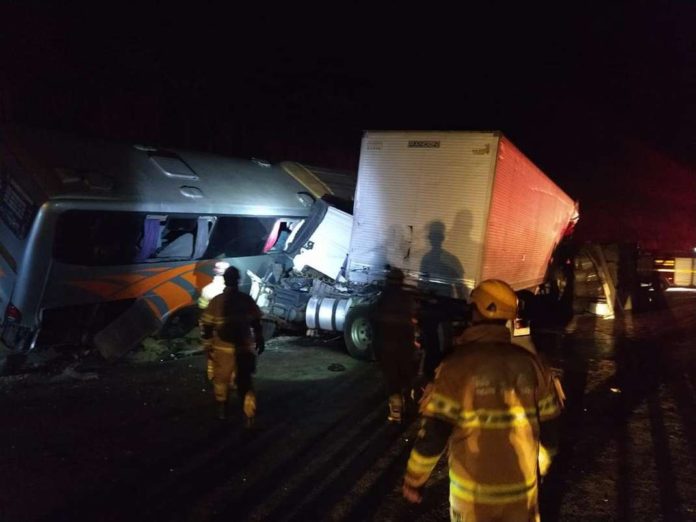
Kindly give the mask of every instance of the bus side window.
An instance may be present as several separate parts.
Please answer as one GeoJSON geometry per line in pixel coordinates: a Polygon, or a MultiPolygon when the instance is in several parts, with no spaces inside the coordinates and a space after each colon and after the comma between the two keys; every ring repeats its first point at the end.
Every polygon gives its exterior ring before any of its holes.
{"type": "Polygon", "coordinates": [[[207,247],[211,229],[216,218],[210,216],[178,217],[156,216],[148,215],[145,219],[139,253],[137,259],[138,263],[160,259],[201,259],[207,247]]]}
{"type": "Polygon", "coordinates": [[[160,234],[161,245],[155,253],[155,257],[160,258],[191,258],[193,255],[193,251],[195,236],[197,229],[197,218],[173,218],[169,217],[166,222],[160,234]]]}
{"type": "Polygon", "coordinates": [[[226,257],[242,257],[262,255],[270,234],[277,218],[242,216],[219,216],[212,232],[205,258],[226,257]]]}
{"type": "Polygon", "coordinates": [[[280,219],[276,221],[263,249],[264,253],[273,252],[271,253],[282,252],[288,242],[297,222],[294,220],[284,219],[280,219]]]}
{"type": "Polygon", "coordinates": [[[53,251],[55,259],[66,264],[87,265],[112,265],[132,263],[137,255],[139,238],[142,225],[142,216],[125,212],[110,212],[69,210],[59,216],[57,224],[53,251]]]}

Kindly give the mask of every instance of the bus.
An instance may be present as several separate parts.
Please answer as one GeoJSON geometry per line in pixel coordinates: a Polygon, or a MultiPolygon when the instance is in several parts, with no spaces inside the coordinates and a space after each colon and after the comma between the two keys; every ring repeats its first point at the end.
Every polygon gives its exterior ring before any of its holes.
{"type": "Polygon", "coordinates": [[[305,166],[291,162],[275,164],[256,159],[246,160],[182,150],[89,140],[42,130],[13,128],[0,130],[0,305],[3,312],[0,325],[1,340],[11,350],[22,352],[41,346],[96,344],[103,356],[117,355],[151,334],[195,326],[195,303],[201,289],[212,280],[213,266],[221,258],[236,266],[242,275],[241,288],[248,291],[251,283],[247,272],[270,274],[274,265],[287,263],[278,239],[307,215],[314,201],[331,190],[305,166]]]}

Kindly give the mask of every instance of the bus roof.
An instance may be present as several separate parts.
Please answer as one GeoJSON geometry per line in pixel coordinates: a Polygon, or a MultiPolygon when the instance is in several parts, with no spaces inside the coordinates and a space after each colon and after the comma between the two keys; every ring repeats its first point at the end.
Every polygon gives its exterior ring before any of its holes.
{"type": "Polygon", "coordinates": [[[308,188],[281,167],[259,160],[244,160],[197,152],[83,139],[48,131],[13,128],[1,130],[0,139],[0,162],[14,160],[23,174],[17,181],[38,205],[48,201],[58,204],[70,201],[91,202],[98,206],[157,212],[202,213],[256,215],[305,215],[313,200],[307,196],[308,188]],[[11,158],[2,158],[7,152],[11,158]]]}

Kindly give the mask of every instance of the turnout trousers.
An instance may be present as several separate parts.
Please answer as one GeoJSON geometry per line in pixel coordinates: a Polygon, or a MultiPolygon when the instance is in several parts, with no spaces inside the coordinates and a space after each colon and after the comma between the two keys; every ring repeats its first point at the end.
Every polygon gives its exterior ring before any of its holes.
{"type": "Polygon", "coordinates": [[[450,517],[451,522],[487,522],[491,521],[502,522],[540,522],[540,517],[536,505],[531,505],[526,501],[504,504],[468,504],[458,501],[452,502],[451,498],[450,517]]]}
{"type": "Polygon", "coordinates": [[[231,382],[235,383],[239,397],[243,400],[248,392],[254,392],[252,376],[256,366],[256,355],[246,350],[236,349],[234,345],[224,346],[214,346],[209,350],[209,369],[212,369],[212,378],[216,400],[220,402],[227,401],[231,382]]]}
{"type": "Polygon", "coordinates": [[[236,350],[234,345],[213,345],[208,352],[208,364],[209,376],[212,372],[212,380],[216,402],[226,402],[228,398],[230,382],[237,367],[236,356],[236,350]]]}

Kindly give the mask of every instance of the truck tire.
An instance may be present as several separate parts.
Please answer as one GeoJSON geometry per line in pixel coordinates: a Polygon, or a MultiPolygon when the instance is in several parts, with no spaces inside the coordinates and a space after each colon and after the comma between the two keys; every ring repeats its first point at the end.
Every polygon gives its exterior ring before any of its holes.
{"type": "Polygon", "coordinates": [[[364,360],[374,360],[374,353],[372,345],[372,328],[369,318],[369,305],[357,305],[350,308],[346,316],[344,328],[344,341],[348,352],[353,358],[364,360]]]}
{"type": "Polygon", "coordinates": [[[264,340],[267,341],[273,337],[277,329],[277,325],[275,321],[269,319],[261,319],[262,332],[264,340]]]}

